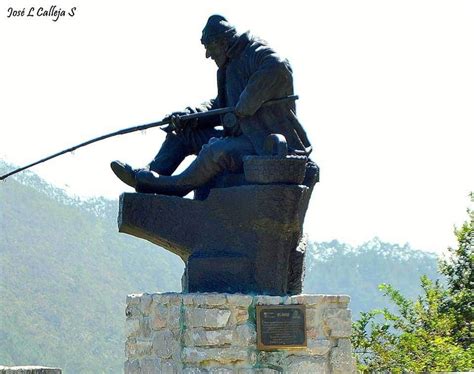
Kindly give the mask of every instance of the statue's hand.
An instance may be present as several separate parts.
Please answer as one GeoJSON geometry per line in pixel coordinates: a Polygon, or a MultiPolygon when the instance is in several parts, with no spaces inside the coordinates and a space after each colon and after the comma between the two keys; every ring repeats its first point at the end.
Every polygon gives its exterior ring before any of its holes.
{"type": "Polygon", "coordinates": [[[170,121],[171,124],[174,130],[178,131],[182,130],[185,124],[185,122],[181,120],[181,117],[185,115],[190,114],[188,112],[178,111],[165,116],[163,120],[164,121],[170,121]]]}

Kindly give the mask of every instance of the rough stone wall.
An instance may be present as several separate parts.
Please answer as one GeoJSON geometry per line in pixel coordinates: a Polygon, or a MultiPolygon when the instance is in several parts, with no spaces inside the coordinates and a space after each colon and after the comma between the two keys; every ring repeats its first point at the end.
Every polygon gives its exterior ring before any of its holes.
{"type": "Polygon", "coordinates": [[[346,296],[318,295],[301,295],[289,297],[269,296],[252,296],[236,294],[199,293],[193,294],[163,293],[161,294],[135,294],[127,297],[126,317],[127,331],[125,373],[183,373],[192,374],[196,373],[243,374],[258,373],[262,374],[279,373],[355,373],[355,362],[351,354],[351,312],[347,308],[350,298],[346,296]],[[269,351],[257,351],[256,343],[255,305],[287,305],[290,304],[306,304],[307,348],[299,349],[269,351]]]}

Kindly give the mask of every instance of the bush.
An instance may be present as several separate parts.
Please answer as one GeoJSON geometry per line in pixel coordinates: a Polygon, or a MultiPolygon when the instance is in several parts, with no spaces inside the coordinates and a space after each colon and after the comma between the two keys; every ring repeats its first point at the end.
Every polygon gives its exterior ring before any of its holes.
{"type": "MultiPolygon", "coordinates": [[[[473,324],[473,305],[474,225],[474,212],[468,209],[469,221],[464,223],[461,228],[455,230],[459,246],[455,249],[449,248],[450,258],[439,262],[440,272],[446,277],[447,285],[442,285],[439,280],[433,281],[425,276],[421,277],[422,295],[415,301],[409,300],[390,285],[382,284],[380,288],[396,307],[397,312],[391,312],[386,309],[361,313],[361,318],[353,324],[352,342],[356,353],[359,371],[368,372],[421,372],[444,371],[468,371],[474,369],[473,324]]],[[[472,193],[470,201],[474,201],[472,193]]]]}

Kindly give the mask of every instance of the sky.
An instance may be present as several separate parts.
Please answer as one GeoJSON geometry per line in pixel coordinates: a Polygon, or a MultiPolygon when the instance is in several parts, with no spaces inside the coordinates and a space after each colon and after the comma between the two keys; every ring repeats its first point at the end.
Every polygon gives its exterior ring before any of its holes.
{"type": "MultiPolygon", "coordinates": [[[[124,128],[160,120],[165,115],[216,96],[216,65],[206,57],[200,39],[202,29],[211,14],[223,14],[241,33],[249,30],[266,40],[281,55],[288,58],[293,67],[298,117],[306,129],[314,148],[312,157],[321,167],[321,181],[315,188],[305,222],[305,230],[312,241],[340,240],[356,246],[378,235],[381,240],[400,244],[409,243],[413,248],[441,253],[455,244],[453,228],[467,219],[468,195],[474,188],[474,2],[453,0],[343,1],[187,1],[61,0],[51,3],[41,0],[8,0],[0,5],[0,158],[21,166],[97,136],[124,128]],[[74,16],[50,17],[36,15],[39,7],[48,9],[52,4],[68,13],[75,6],[74,16]],[[10,7],[16,10],[35,8],[33,17],[8,17],[10,7]]],[[[120,193],[131,189],[116,179],[109,168],[110,161],[118,159],[139,167],[148,163],[159,149],[165,135],[159,128],[106,140],[32,168],[34,172],[51,183],[77,196],[117,198],[120,193]]]]}

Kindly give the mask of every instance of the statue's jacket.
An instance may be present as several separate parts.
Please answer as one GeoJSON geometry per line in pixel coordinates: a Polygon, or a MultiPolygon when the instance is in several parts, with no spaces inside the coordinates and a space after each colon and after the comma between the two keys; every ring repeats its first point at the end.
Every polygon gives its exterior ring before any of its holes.
{"type": "Polygon", "coordinates": [[[240,118],[238,133],[249,138],[258,154],[264,154],[263,144],[268,135],[276,133],[284,135],[287,141],[289,150],[296,150],[303,151],[310,146],[306,133],[297,119],[294,101],[288,101],[260,108],[262,104],[269,100],[293,95],[293,83],[292,70],[289,62],[281,57],[263,41],[252,36],[248,33],[243,33],[227,51],[228,63],[217,71],[218,94],[216,98],[196,109],[199,111],[239,105],[243,112],[251,115],[240,118]]]}

